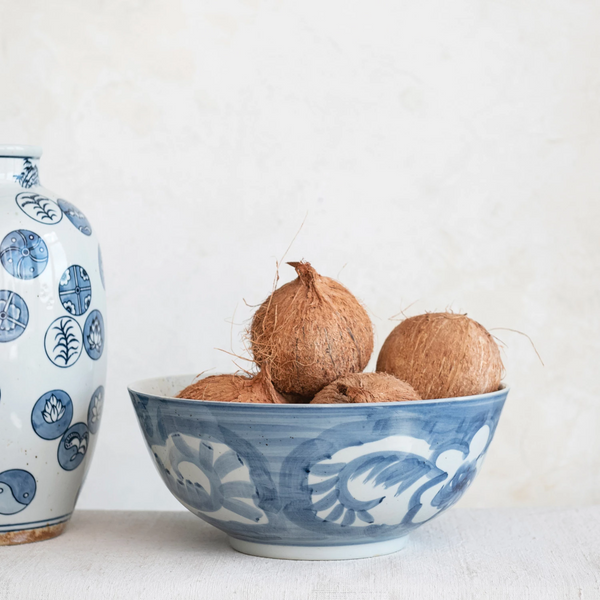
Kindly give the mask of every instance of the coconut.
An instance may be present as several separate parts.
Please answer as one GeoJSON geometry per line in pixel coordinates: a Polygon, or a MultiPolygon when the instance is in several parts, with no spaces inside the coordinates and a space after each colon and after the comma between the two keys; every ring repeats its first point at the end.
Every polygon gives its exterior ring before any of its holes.
{"type": "Polygon", "coordinates": [[[262,371],[252,377],[236,374],[230,374],[214,375],[201,379],[182,390],[176,397],[183,399],[228,402],[256,403],[283,404],[287,402],[274,388],[266,373],[262,371]]]}
{"type": "Polygon", "coordinates": [[[378,358],[376,371],[391,374],[411,384],[423,399],[428,399],[467,396],[491,392],[499,389],[503,371],[503,367],[498,346],[490,334],[482,325],[462,314],[444,313],[429,313],[406,319],[394,328],[384,343],[378,358]]]}
{"type": "Polygon", "coordinates": [[[363,403],[384,402],[412,401],[421,399],[411,385],[391,375],[384,373],[355,373],[340,378],[322,389],[314,398],[311,403],[318,404],[363,403]]]}
{"type": "Polygon", "coordinates": [[[269,366],[273,383],[280,392],[307,397],[312,397],[325,386],[344,375],[362,371],[368,362],[373,350],[373,328],[367,312],[360,303],[344,286],[330,278],[319,275],[309,262],[291,262],[297,273],[297,278],[274,291],[259,308],[253,317],[249,335],[254,359],[260,367],[269,366]]]}

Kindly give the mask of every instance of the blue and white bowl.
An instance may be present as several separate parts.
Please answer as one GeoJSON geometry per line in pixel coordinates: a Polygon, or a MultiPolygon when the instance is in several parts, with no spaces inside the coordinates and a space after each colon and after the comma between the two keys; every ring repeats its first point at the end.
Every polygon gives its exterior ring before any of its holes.
{"type": "Polygon", "coordinates": [[[195,378],[191,375],[143,380],[128,387],[148,447],[163,480],[176,498],[193,513],[226,533],[233,548],[244,553],[273,558],[328,560],[368,557],[396,552],[405,545],[408,534],[457,502],[476,476],[494,434],[509,389],[470,397],[412,402],[336,405],[282,405],[227,403],[183,400],[173,397],[195,378]]]}

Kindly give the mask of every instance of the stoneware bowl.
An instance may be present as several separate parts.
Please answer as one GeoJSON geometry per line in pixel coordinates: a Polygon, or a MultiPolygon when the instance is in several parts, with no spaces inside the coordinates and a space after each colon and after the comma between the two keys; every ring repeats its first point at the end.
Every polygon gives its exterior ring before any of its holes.
{"type": "Polygon", "coordinates": [[[477,474],[495,431],[509,389],[503,388],[497,392],[469,397],[414,402],[338,405],[270,405],[181,400],[173,397],[195,378],[191,375],[150,379],[131,384],[129,391],[148,447],[160,474],[172,494],[193,513],[226,533],[233,548],[248,554],[272,558],[326,560],[370,557],[395,552],[404,546],[411,531],[435,517],[458,501],[477,474]]]}

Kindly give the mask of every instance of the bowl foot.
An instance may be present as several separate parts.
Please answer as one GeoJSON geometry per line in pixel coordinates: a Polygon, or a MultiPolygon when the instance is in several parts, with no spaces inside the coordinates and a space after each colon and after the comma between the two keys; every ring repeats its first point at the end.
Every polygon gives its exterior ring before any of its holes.
{"type": "Polygon", "coordinates": [[[232,548],[242,553],[267,558],[297,560],[341,560],[376,557],[393,553],[403,549],[407,542],[408,536],[381,542],[349,545],[321,546],[300,546],[267,544],[244,541],[229,536],[229,542],[232,548]]]}
{"type": "Polygon", "coordinates": [[[58,524],[32,529],[12,531],[0,533],[0,546],[24,544],[46,540],[59,536],[65,529],[68,522],[63,522],[58,524]]]}

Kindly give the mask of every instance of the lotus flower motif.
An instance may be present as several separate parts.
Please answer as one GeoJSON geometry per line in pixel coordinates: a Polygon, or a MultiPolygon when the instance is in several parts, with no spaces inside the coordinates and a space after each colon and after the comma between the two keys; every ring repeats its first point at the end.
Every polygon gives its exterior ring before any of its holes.
{"type": "Polygon", "coordinates": [[[53,395],[46,402],[42,415],[44,419],[47,423],[55,423],[61,419],[65,413],[65,408],[60,400],[53,395]]]}
{"type": "Polygon", "coordinates": [[[98,393],[94,398],[92,407],[91,412],[91,422],[96,423],[100,420],[102,412],[103,404],[103,397],[102,393],[98,393]]]}
{"type": "Polygon", "coordinates": [[[91,350],[101,351],[103,342],[101,325],[99,320],[97,317],[93,319],[87,341],[88,341],[91,350]]]}

